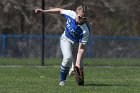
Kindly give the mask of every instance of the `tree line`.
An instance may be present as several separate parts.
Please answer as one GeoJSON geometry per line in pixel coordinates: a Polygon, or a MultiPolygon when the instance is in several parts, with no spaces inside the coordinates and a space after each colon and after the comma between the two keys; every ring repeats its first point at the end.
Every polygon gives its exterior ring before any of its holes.
{"type": "MultiPolygon", "coordinates": [[[[140,16],[139,8],[140,10],[140,1],[138,0],[45,0],[45,9],[49,9],[51,7],[59,7],[67,9],[71,9],[73,10],[80,4],[84,4],[88,6],[90,10],[90,16],[88,20],[91,27],[91,34],[97,35],[118,36],[139,36],[140,34],[140,16]]],[[[0,34],[41,34],[41,14],[35,14],[34,11],[37,8],[41,8],[41,0],[0,0],[0,34]]],[[[52,14],[45,14],[45,34],[60,34],[63,32],[65,25],[65,20],[63,16],[62,15],[52,14]]]]}

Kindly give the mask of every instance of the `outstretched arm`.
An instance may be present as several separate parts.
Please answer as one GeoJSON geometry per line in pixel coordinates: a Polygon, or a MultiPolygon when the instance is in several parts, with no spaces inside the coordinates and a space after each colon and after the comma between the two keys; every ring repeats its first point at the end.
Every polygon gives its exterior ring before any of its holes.
{"type": "Polygon", "coordinates": [[[85,45],[80,43],[78,49],[77,57],[76,61],[76,65],[74,65],[78,67],[81,68],[81,66],[82,62],[81,64],[83,54],[85,50],[85,45]]]}
{"type": "Polygon", "coordinates": [[[63,10],[65,9],[59,8],[54,8],[52,9],[44,10],[40,9],[36,9],[35,12],[36,13],[59,13],[63,10]]]}

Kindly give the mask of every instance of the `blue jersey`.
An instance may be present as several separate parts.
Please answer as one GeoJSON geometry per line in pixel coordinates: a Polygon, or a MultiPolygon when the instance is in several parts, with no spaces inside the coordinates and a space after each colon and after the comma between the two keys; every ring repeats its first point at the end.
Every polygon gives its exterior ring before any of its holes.
{"type": "Polygon", "coordinates": [[[75,17],[76,19],[76,12],[75,12],[71,10],[64,10],[60,12],[62,13],[60,14],[63,14],[65,16],[66,20],[66,27],[64,32],[62,36],[68,38],[70,41],[80,43],[86,44],[88,40],[89,34],[89,30],[90,32],[89,27],[87,24],[88,23],[85,23],[81,25],[77,25],[76,22],[75,17]]]}

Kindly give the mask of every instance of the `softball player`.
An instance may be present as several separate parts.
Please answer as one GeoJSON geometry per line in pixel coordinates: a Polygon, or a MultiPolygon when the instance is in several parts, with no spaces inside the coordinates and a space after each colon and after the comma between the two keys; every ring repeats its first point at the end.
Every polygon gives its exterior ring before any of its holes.
{"type": "MultiPolygon", "coordinates": [[[[50,13],[59,13],[65,16],[66,20],[66,26],[64,32],[61,37],[60,40],[60,45],[63,57],[63,60],[60,67],[60,81],[59,85],[64,86],[66,82],[66,78],[69,72],[70,75],[74,70],[74,67],[79,68],[79,69],[82,73],[82,78],[83,76],[83,64],[82,57],[85,50],[85,46],[88,40],[90,30],[86,20],[88,18],[87,13],[88,8],[86,6],[82,5],[81,5],[77,7],[76,11],[68,10],[60,8],[55,8],[46,10],[38,9],[35,10],[36,13],[40,12],[45,13],[45,12],[50,13]],[[74,61],[72,52],[72,48],[74,43],[79,43],[77,56],[76,58],[76,62],[74,61]],[[70,70],[71,63],[72,65],[71,69],[70,70]]],[[[84,80],[83,83],[81,84],[84,84],[84,80]]]]}

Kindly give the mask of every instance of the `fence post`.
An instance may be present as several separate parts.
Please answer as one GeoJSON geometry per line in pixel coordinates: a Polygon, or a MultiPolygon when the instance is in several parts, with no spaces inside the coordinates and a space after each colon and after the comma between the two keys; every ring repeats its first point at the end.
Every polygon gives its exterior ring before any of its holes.
{"type": "MultiPolygon", "coordinates": [[[[42,54],[41,61],[41,65],[44,66],[44,47],[45,43],[44,45],[45,41],[44,43],[45,39],[44,41],[45,37],[44,39],[45,35],[44,37],[45,27],[45,16],[43,12],[42,15],[42,54]]],[[[42,0],[42,8],[44,11],[45,7],[45,0],[42,0]]]]}

